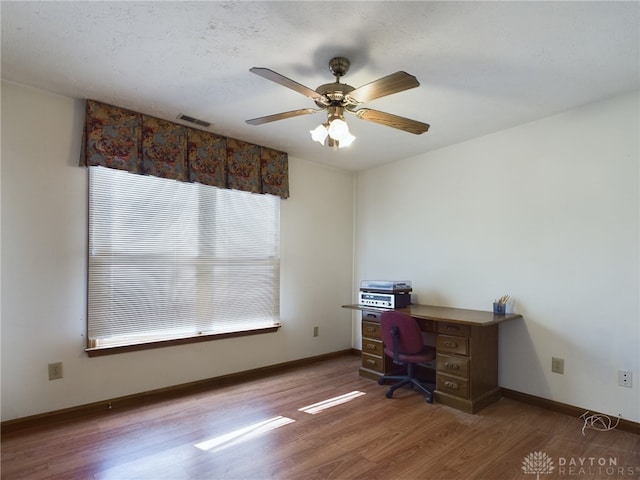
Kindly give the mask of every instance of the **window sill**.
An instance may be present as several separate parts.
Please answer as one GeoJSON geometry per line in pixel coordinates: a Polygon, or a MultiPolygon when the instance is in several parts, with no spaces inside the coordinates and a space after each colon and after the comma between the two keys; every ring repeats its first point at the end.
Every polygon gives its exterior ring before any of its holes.
{"type": "Polygon", "coordinates": [[[223,333],[195,335],[195,336],[172,339],[160,340],[141,343],[122,345],[102,346],[91,348],[86,348],[85,351],[89,357],[95,357],[137,351],[202,342],[230,338],[269,333],[273,333],[279,330],[281,324],[277,324],[272,326],[243,331],[239,331],[223,333]]]}

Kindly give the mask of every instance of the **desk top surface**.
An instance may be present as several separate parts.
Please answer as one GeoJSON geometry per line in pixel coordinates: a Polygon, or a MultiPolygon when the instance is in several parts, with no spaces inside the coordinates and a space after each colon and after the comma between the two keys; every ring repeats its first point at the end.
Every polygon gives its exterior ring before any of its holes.
{"type": "MultiPolygon", "coordinates": [[[[397,310],[406,312],[415,318],[427,320],[442,321],[464,324],[474,326],[487,326],[510,320],[524,318],[519,314],[510,314],[498,315],[490,311],[472,310],[428,305],[412,304],[407,307],[397,310]]],[[[348,308],[360,310],[386,311],[391,309],[374,308],[364,305],[356,304],[351,305],[343,305],[342,308],[348,308]]]]}

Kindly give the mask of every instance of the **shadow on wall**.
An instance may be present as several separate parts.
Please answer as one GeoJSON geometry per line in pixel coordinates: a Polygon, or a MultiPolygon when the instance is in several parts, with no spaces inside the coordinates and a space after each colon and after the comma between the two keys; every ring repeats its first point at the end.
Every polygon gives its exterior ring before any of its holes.
{"type": "Polygon", "coordinates": [[[545,398],[552,399],[551,390],[545,375],[545,367],[547,362],[540,357],[540,353],[535,347],[533,338],[547,338],[553,334],[545,329],[533,319],[527,317],[525,312],[517,311],[524,318],[505,322],[499,324],[499,386],[517,391],[545,398]]]}

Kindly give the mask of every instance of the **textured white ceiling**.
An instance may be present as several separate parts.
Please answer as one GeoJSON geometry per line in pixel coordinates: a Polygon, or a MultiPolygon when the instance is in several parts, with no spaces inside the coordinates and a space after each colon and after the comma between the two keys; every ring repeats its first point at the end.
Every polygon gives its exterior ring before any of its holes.
{"type": "Polygon", "coordinates": [[[354,171],[410,156],[518,125],[640,87],[640,4],[636,2],[344,2],[258,2],[1,2],[2,78],[76,98],[91,98],[174,121],[180,112],[210,122],[213,132],[288,152],[292,156],[354,171]],[[372,101],[364,106],[429,123],[431,131],[418,136],[348,116],[349,127],[357,138],[350,147],[336,151],[311,141],[308,131],[327,119],[323,112],[252,127],[244,123],[247,119],[316,105],[309,98],[248,72],[252,66],[267,67],[313,89],[334,79],[326,66],[333,56],[347,56],[352,68],[342,81],[357,87],[401,69],[418,77],[420,87],[372,101]]]}

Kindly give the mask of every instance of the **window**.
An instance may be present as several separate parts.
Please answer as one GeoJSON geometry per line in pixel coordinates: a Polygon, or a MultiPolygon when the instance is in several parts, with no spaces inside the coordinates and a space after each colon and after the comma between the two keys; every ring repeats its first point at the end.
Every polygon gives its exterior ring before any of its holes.
{"type": "Polygon", "coordinates": [[[279,197],[256,194],[140,175],[102,167],[89,167],[89,229],[88,324],[89,354],[125,346],[154,344],[189,339],[208,339],[212,336],[272,331],[279,326],[279,197]]]}

